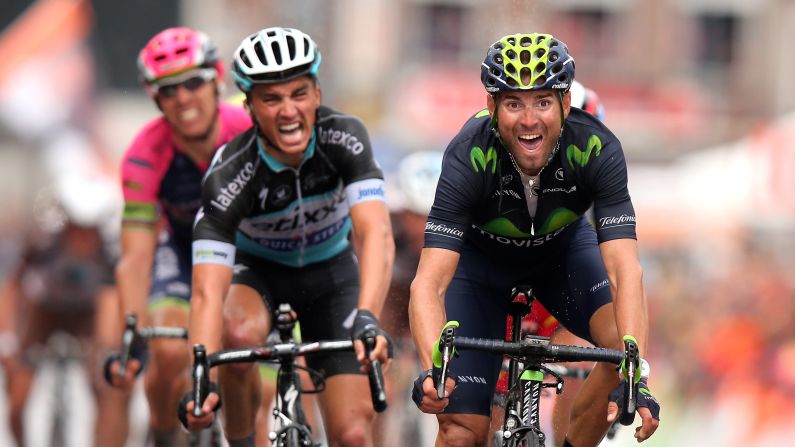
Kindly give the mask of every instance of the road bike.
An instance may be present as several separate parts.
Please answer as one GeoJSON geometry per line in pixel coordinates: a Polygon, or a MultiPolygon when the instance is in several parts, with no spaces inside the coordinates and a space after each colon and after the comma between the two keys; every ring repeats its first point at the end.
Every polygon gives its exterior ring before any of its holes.
{"type": "MultiPolygon", "coordinates": [[[[294,328],[297,322],[296,315],[287,303],[280,305],[275,314],[275,325],[279,334],[279,341],[262,346],[250,348],[224,350],[209,354],[201,343],[194,346],[193,388],[194,402],[194,416],[200,416],[202,404],[209,393],[209,372],[211,367],[234,363],[248,363],[266,361],[278,363],[276,404],[273,411],[274,421],[273,430],[269,432],[269,438],[275,447],[320,447],[313,439],[311,427],[307,424],[300,397],[303,393],[318,393],[323,391],[324,385],[323,377],[318,372],[296,363],[297,357],[328,353],[354,351],[353,343],[351,339],[296,343],[293,338],[294,328]],[[316,387],[311,390],[303,389],[298,373],[299,369],[306,370],[312,377],[316,387]]],[[[372,362],[368,375],[373,406],[377,412],[383,412],[387,408],[387,403],[381,363],[377,360],[372,362]]],[[[374,347],[377,333],[375,325],[365,329],[364,342],[368,357],[374,347]]]]}
{"type": "Polygon", "coordinates": [[[505,415],[501,430],[495,435],[496,445],[504,447],[545,447],[546,435],[541,429],[540,416],[540,401],[543,388],[554,388],[559,394],[563,389],[565,377],[546,364],[565,362],[608,362],[619,365],[626,360],[625,400],[620,411],[619,419],[624,426],[633,423],[636,406],[637,385],[633,385],[639,361],[639,352],[636,345],[628,343],[625,351],[605,348],[562,345],[550,343],[549,337],[521,334],[521,317],[529,313],[534,298],[530,289],[520,290],[515,287],[511,294],[525,293],[526,303],[514,301],[509,312],[514,317],[509,341],[484,339],[456,336],[458,322],[448,322],[440,335],[439,345],[442,361],[440,368],[434,368],[433,377],[438,397],[444,398],[444,386],[454,352],[471,350],[485,352],[509,357],[508,374],[508,390],[505,405],[505,415]],[[545,383],[544,376],[550,376],[555,380],[545,383]]]}

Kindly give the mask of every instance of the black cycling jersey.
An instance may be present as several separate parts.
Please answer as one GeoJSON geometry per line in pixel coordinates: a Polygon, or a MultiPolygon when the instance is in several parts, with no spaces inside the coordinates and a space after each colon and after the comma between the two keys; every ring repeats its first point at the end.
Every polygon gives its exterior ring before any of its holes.
{"type": "Polygon", "coordinates": [[[443,248],[460,252],[464,244],[472,244],[487,253],[509,258],[531,256],[537,248],[550,246],[593,205],[598,242],[621,238],[635,238],[635,215],[628,191],[626,164],[620,142],[600,121],[589,114],[573,108],[565,123],[558,152],[543,170],[533,190],[537,197],[537,207],[533,218],[529,212],[523,183],[505,147],[492,130],[488,110],[481,111],[469,120],[447,148],[434,203],[425,229],[425,246],[443,248]]]}
{"type": "Polygon", "coordinates": [[[348,235],[351,228],[349,208],[366,200],[384,200],[383,174],[373,157],[368,134],[362,122],[354,117],[321,105],[317,113],[317,120],[310,142],[299,168],[287,167],[266,153],[253,128],[239,135],[218,151],[203,182],[202,206],[198,213],[193,236],[193,263],[217,263],[233,266],[235,247],[247,253],[288,266],[298,267],[332,258],[349,247],[348,235]]]}
{"type": "MultiPolygon", "coordinates": [[[[89,253],[78,254],[75,250],[68,249],[66,240],[68,228],[56,234],[45,234],[37,233],[28,240],[18,264],[12,275],[13,280],[18,282],[23,298],[40,305],[50,311],[65,317],[93,311],[100,292],[105,288],[113,285],[113,263],[99,234],[95,234],[97,241],[95,250],[89,253]]],[[[71,237],[86,237],[82,234],[71,237]]]]}

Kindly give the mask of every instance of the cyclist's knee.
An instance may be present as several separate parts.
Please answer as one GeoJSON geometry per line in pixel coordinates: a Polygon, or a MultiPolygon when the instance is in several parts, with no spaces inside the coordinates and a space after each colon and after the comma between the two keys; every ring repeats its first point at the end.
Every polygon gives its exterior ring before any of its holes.
{"type": "Polygon", "coordinates": [[[453,447],[473,447],[477,446],[481,447],[486,445],[485,441],[487,437],[488,425],[481,429],[481,424],[473,423],[467,423],[467,417],[439,417],[439,440],[442,441],[442,445],[453,447]]]}
{"type": "Polygon", "coordinates": [[[360,423],[354,423],[348,424],[336,433],[331,435],[331,446],[336,447],[360,447],[369,445],[370,424],[360,421],[360,423]]]}
{"type": "Polygon", "coordinates": [[[152,340],[149,344],[148,351],[149,360],[151,364],[150,368],[156,370],[158,376],[173,377],[183,373],[190,364],[190,353],[187,343],[182,340],[152,340]]]}

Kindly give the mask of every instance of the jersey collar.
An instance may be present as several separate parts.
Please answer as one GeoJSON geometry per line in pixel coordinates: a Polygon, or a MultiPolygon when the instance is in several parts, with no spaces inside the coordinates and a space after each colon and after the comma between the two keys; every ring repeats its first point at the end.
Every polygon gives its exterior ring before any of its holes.
{"type": "MultiPolygon", "coordinates": [[[[291,167],[284,164],[268,154],[263,145],[261,138],[257,138],[256,141],[259,155],[265,162],[272,171],[277,172],[287,169],[292,169],[291,167]]],[[[299,167],[312,157],[315,151],[316,141],[316,136],[315,131],[313,128],[311,137],[299,167]]]]}

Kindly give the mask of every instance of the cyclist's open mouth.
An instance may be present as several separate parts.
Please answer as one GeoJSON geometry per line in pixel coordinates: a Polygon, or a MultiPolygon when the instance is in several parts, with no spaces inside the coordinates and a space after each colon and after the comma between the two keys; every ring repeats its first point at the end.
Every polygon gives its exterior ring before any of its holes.
{"type": "Polygon", "coordinates": [[[304,128],[300,123],[296,122],[296,123],[281,125],[277,128],[281,139],[288,144],[296,144],[302,142],[304,139],[304,128]]]}
{"type": "Polygon", "coordinates": [[[188,109],[184,110],[179,113],[179,119],[181,122],[185,122],[190,121],[198,117],[199,113],[199,112],[198,108],[193,107],[188,109]]]}
{"type": "Polygon", "coordinates": [[[517,137],[518,142],[520,146],[524,149],[529,151],[533,151],[539,149],[543,141],[543,138],[541,134],[522,134],[517,137]]]}

